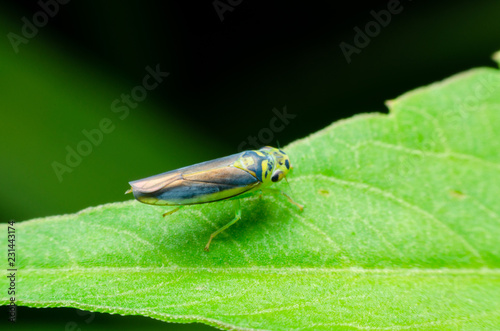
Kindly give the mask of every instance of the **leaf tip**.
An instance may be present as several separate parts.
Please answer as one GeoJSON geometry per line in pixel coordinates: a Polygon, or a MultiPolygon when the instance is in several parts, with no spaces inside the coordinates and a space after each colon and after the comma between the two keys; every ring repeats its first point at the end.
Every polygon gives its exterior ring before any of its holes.
{"type": "Polygon", "coordinates": [[[496,63],[497,61],[497,64],[500,68],[500,51],[498,51],[494,53],[492,57],[492,58],[496,63]]]}
{"type": "Polygon", "coordinates": [[[390,110],[391,110],[393,106],[397,101],[396,99],[389,99],[391,100],[386,100],[385,103],[386,107],[390,110]]]}
{"type": "Polygon", "coordinates": [[[496,62],[499,67],[500,67],[500,51],[496,51],[491,57],[493,60],[494,61],[496,62]]]}

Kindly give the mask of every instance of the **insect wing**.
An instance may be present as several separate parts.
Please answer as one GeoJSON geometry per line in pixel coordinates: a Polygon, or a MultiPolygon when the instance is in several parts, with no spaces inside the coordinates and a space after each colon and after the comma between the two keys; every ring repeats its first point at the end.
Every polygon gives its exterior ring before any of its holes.
{"type": "Polygon", "coordinates": [[[134,195],[138,200],[145,203],[163,205],[182,205],[203,203],[221,200],[236,196],[252,189],[262,183],[259,180],[246,171],[232,166],[235,161],[238,160],[242,153],[238,153],[230,156],[193,165],[136,181],[130,182],[133,189],[134,195]]]}
{"type": "Polygon", "coordinates": [[[205,171],[218,168],[226,167],[231,165],[240,157],[241,153],[236,154],[221,158],[192,165],[167,172],[142,179],[129,182],[134,191],[139,191],[143,193],[153,193],[169,185],[176,180],[182,179],[182,175],[205,171]]]}

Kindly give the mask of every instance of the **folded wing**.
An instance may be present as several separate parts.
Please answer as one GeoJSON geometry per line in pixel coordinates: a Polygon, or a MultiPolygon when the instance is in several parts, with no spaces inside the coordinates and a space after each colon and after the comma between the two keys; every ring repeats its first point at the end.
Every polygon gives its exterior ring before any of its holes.
{"type": "Polygon", "coordinates": [[[255,188],[261,184],[259,180],[249,173],[232,165],[243,153],[239,153],[230,156],[193,165],[136,181],[130,182],[135,198],[142,202],[151,204],[162,205],[185,205],[211,202],[230,198],[248,191],[255,188]]]}

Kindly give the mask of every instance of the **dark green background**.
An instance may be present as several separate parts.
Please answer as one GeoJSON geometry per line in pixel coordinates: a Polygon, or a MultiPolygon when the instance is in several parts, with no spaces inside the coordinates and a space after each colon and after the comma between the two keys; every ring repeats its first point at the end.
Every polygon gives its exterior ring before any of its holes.
{"type": "MultiPolygon", "coordinates": [[[[36,1],[5,1],[0,4],[0,27],[3,38],[0,44],[0,103],[1,119],[0,142],[1,161],[0,218],[1,222],[75,212],[86,207],[131,198],[123,195],[128,181],[236,152],[239,144],[267,127],[274,116],[272,109],[287,107],[288,112],[297,116],[273,138],[283,145],[316,131],[336,120],[363,112],[387,112],[383,102],[416,87],[436,81],[472,67],[493,65],[490,55],[500,48],[500,3],[496,1],[401,1],[402,10],[348,64],[339,47],[340,42],[353,43],[355,26],[363,29],[373,18],[369,11],[386,9],[388,1],[340,3],[331,2],[243,1],[220,20],[211,1],[129,1],[73,1],[59,7],[59,12],[26,44],[21,44],[15,53],[6,35],[10,32],[21,35],[22,16],[31,21],[40,8],[36,1]],[[52,167],[53,161],[65,163],[67,145],[74,148],[85,138],[81,131],[96,129],[103,118],[109,118],[116,127],[80,163],[59,182],[52,167]],[[147,66],[157,66],[171,74],[122,120],[111,109],[112,102],[141,82],[147,66]]],[[[19,308],[17,329],[65,329],[73,320],[81,330],[109,329],[113,326],[123,328],[189,329],[194,327],[163,323],[140,317],[122,317],[98,313],[90,324],[73,309],[37,309],[19,308]]],[[[7,312],[1,308],[0,325],[6,324],[7,312]]]]}

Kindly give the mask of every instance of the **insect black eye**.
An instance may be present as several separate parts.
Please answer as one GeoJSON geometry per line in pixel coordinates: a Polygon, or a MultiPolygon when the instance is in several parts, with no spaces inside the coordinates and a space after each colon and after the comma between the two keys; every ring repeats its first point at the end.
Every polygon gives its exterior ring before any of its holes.
{"type": "Polygon", "coordinates": [[[272,176],[271,180],[273,181],[271,182],[276,182],[280,180],[281,178],[282,172],[280,171],[275,172],[272,176]]]}
{"type": "Polygon", "coordinates": [[[285,165],[287,169],[290,169],[290,163],[288,159],[285,160],[285,165]]]}

